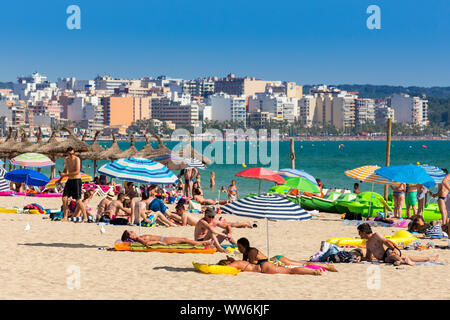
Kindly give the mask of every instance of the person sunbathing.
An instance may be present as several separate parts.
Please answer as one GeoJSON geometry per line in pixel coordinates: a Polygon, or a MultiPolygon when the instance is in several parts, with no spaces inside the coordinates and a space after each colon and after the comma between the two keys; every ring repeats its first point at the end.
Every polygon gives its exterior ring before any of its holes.
{"type": "Polygon", "coordinates": [[[203,205],[213,205],[218,204],[218,203],[217,199],[211,200],[213,199],[205,199],[199,189],[193,189],[193,199],[199,203],[203,205]]]}
{"type": "Polygon", "coordinates": [[[164,214],[158,211],[147,210],[148,205],[153,200],[148,193],[143,193],[141,201],[136,196],[133,200],[138,199],[133,205],[134,206],[131,217],[130,223],[133,224],[139,221],[145,221],[151,225],[155,221],[160,223],[163,225],[170,227],[177,226],[175,223],[167,219],[164,214]]]}
{"type": "Polygon", "coordinates": [[[435,261],[439,258],[439,254],[429,257],[415,257],[409,256],[402,254],[401,250],[391,241],[383,237],[377,233],[373,233],[369,224],[363,223],[357,227],[359,234],[362,239],[366,239],[366,252],[365,261],[372,261],[372,254],[376,259],[387,263],[391,263],[396,266],[403,264],[414,266],[416,262],[420,262],[435,261]]]}
{"type": "Polygon", "coordinates": [[[303,262],[292,260],[282,255],[278,255],[273,257],[269,259],[262,253],[258,249],[251,247],[247,238],[240,238],[237,242],[238,249],[243,255],[243,260],[251,263],[255,265],[261,265],[270,260],[271,261],[278,262],[285,265],[294,266],[310,266],[321,267],[326,270],[333,272],[337,272],[337,269],[333,265],[329,264],[325,264],[314,262],[303,262]]]}
{"type": "Polygon", "coordinates": [[[123,193],[119,193],[116,200],[111,201],[107,207],[104,213],[104,214],[108,214],[112,219],[117,218],[124,218],[128,219],[128,218],[131,214],[131,209],[124,206],[124,202],[130,198],[123,193]]]}
{"type": "Polygon", "coordinates": [[[175,237],[169,237],[153,235],[146,235],[138,236],[134,231],[130,230],[125,230],[120,239],[124,242],[137,242],[141,243],[146,246],[158,244],[166,245],[177,244],[189,244],[195,246],[199,245],[204,246],[212,246],[212,240],[196,241],[185,238],[175,237]]]}
{"type": "Polygon", "coordinates": [[[260,264],[253,264],[247,261],[237,260],[231,258],[227,258],[229,259],[219,261],[218,264],[219,265],[227,266],[236,268],[244,272],[254,272],[270,274],[288,274],[311,275],[322,275],[322,268],[315,269],[304,267],[289,268],[277,266],[267,261],[260,264]]]}

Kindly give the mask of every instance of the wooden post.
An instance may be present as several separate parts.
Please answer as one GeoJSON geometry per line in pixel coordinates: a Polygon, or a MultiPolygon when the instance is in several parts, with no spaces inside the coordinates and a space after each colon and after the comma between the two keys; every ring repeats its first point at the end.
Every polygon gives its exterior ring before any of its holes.
{"type": "Polygon", "coordinates": [[[291,169],[295,169],[295,157],[294,138],[290,138],[290,153],[291,165],[291,169]]]}
{"type": "MultiPolygon", "coordinates": [[[[392,119],[388,118],[387,125],[387,129],[386,148],[386,153],[385,166],[389,166],[390,164],[390,155],[391,135],[391,129],[392,119]]],[[[386,185],[385,184],[384,191],[384,197],[387,202],[388,199],[388,193],[389,187],[386,185]]]]}

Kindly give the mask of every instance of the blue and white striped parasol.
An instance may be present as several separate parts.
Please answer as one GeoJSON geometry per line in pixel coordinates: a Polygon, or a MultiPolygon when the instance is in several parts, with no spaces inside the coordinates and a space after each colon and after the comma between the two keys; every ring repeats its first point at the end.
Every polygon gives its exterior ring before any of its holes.
{"type": "Polygon", "coordinates": [[[277,172],[280,176],[284,178],[293,177],[301,177],[306,179],[318,186],[318,184],[315,178],[310,174],[302,170],[293,169],[289,168],[284,168],[286,169],[281,169],[277,172]]]}
{"type": "Polygon", "coordinates": [[[185,158],[170,154],[164,154],[151,158],[151,160],[159,162],[160,161],[171,160],[175,162],[175,163],[179,162],[181,163],[182,162],[186,164],[188,168],[195,168],[204,169],[206,168],[204,164],[199,160],[194,158],[185,158]]]}
{"type": "Polygon", "coordinates": [[[10,182],[5,179],[4,177],[7,172],[3,167],[0,167],[0,191],[9,191],[10,189],[10,182]]]}
{"type": "Polygon", "coordinates": [[[277,220],[309,220],[313,217],[309,213],[296,204],[284,198],[271,194],[262,194],[260,195],[243,198],[225,205],[221,209],[223,212],[240,216],[244,216],[254,218],[267,218],[267,253],[269,256],[269,226],[268,219],[277,220]]]}
{"type": "Polygon", "coordinates": [[[178,179],[175,174],[162,164],[149,159],[139,158],[123,158],[106,164],[97,170],[100,173],[118,179],[140,183],[165,184],[174,184],[178,179]]]}
{"type": "Polygon", "coordinates": [[[425,169],[425,170],[428,174],[435,182],[437,184],[441,183],[444,178],[445,178],[446,174],[444,171],[437,167],[428,165],[420,165],[421,167],[425,169]]]}

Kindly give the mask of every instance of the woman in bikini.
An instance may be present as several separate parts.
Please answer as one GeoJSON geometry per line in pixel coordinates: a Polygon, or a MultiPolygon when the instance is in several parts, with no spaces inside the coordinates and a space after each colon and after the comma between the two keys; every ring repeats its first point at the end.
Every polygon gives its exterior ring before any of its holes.
{"type": "Polygon", "coordinates": [[[394,217],[397,218],[401,218],[402,214],[402,209],[405,198],[406,185],[404,183],[400,183],[394,187],[390,186],[393,191],[394,211],[394,217]]]}
{"type": "MultiPolygon", "coordinates": [[[[238,249],[243,255],[243,261],[247,261],[252,264],[262,267],[266,262],[269,262],[269,259],[256,248],[250,246],[248,239],[244,238],[240,238],[237,242],[238,249]]],[[[270,258],[271,261],[278,262],[285,265],[307,267],[317,267],[322,268],[328,271],[337,272],[336,268],[332,265],[313,262],[301,262],[292,260],[280,255],[270,258]]],[[[274,263],[268,263],[272,265],[274,263]]]]}
{"type": "Polygon", "coordinates": [[[277,266],[267,261],[263,262],[259,264],[253,264],[247,261],[235,260],[231,258],[225,260],[220,260],[217,264],[221,265],[233,267],[239,269],[244,272],[253,272],[271,274],[288,274],[311,275],[322,275],[322,269],[313,269],[305,267],[289,268],[277,266]]]}
{"type": "Polygon", "coordinates": [[[231,184],[228,188],[228,197],[230,202],[237,200],[239,195],[238,196],[238,191],[235,180],[232,180],[231,184]]]}

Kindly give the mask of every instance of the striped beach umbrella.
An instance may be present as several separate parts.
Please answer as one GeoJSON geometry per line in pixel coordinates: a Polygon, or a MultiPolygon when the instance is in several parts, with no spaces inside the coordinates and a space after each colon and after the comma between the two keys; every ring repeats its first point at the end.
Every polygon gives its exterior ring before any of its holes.
{"type": "Polygon", "coordinates": [[[10,185],[9,181],[7,181],[4,177],[7,172],[3,167],[0,167],[0,191],[9,191],[10,189],[10,185]]]}
{"type": "Polygon", "coordinates": [[[446,174],[444,171],[437,167],[428,165],[421,165],[419,166],[425,169],[425,170],[428,174],[434,181],[437,184],[442,183],[442,180],[445,178],[446,174]]]}
{"type": "Polygon", "coordinates": [[[139,158],[124,158],[106,164],[99,168],[98,173],[122,180],[140,183],[167,184],[172,184],[178,181],[177,176],[165,166],[159,163],[149,159],[139,158]]]}
{"type": "MultiPolygon", "coordinates": [[[[61,179],[61,178],[62,177],[58,176],[49,181],[50,182],[44,187],[48,189],[55,188],[58,181],[64,186],[68,179],[68,177],[66,176],[61,179]]],[[[91,176],[90,176],[85,173],[81,172],[81,178],[82,182],[89,182],[93,180],[91,176]]]]}
{"type": "Polygon", "coordinates": [[[375,173],[375,170],[379,169],[381,167],[374,165],[368,165],[360,167],[350,170],[345,171],[345,174],[350,177],[358,180],[367,182],[376,183],[387,185],[397,185],[398,183],[387,179],[382,177],[375,173]]]}
{"type": "Polygon", "coordinates": [[[161,154],[150,159],[157,162],[165,163],[167,161],[171,160],[175,163],[184,163],[189,168],[193,168],[206,169],[205,164],[201,161],[197,159],[193,158],[185,158],[172,154],[161,154]]]}
{"type": "Polygon", "coordinates": [[[259,195],[243,198],[225,205],[221,209],[223,212],[240,216],[262,219],[266,219],[267,231],[267,253],[269,256],[269,225],[268,220],[309,220],[312,218],[309,212],[306,211],[296,204],[282,197],[271,194],[263,194],[259,195]]]}
{"type": "Polygon", "coordinates": [[[285,169],[281,169],[277,172],[281,177],[285,178],[294,177],[299,177],[304,178],[310,181],[316,185],[318,186],[318,184],[315,178],[310,174],[302,170],[293,169],[289,168],[283,168],[285,169]]]}
{"type": "Polygon", "coordinates": [[[29,167],[45,167],[54,165],[55,163],[52,161],[46,156],[42,154],[38,153],[23,153],[11,159],[10,162],[13,165],[29,167]]]}
{"type": "MultiPolygon", "coordinates": [[[[139,158],[125,158],[116,160],[110,163],[106,164],[99,168],[98,172],[117,179],[133,182],[141,183],[164,184],[172,184],[178,181],[177,176],[165,166],[162,164],[149,159],[139,158]]],[[[140,214],[138,214],[139,230],[139,236],[141,233],[140,214]]]]}

